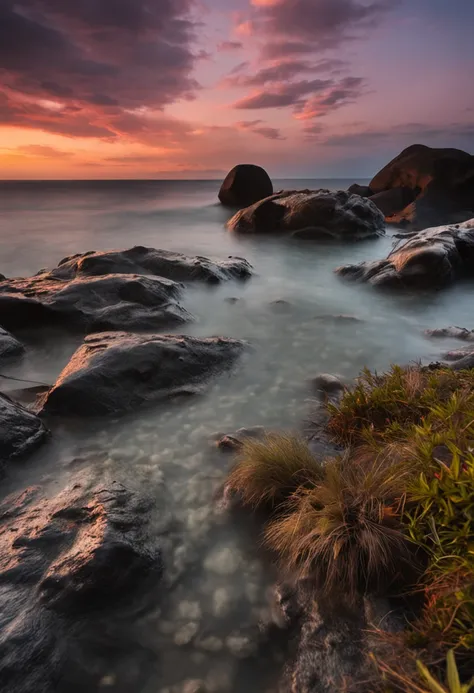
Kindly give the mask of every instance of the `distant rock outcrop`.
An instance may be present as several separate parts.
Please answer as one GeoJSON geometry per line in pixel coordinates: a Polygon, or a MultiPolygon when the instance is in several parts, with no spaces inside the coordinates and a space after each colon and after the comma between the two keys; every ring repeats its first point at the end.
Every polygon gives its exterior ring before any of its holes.
{"type": "Polygon", "coordinates": [[[38,406],[43,414],[90,416],[120,414],[164,397],[190,391],[213,374],[230,366],[245,347],[242,341],[217,337],[208,338],[174,335],[142,335],[116,332],[95,334],[86,338],[83,344],[74,354],[52,388],[41,398],[38,406]]]}
{"type": "Polygon", "coordinates": [[[462,224],[450,225],[431,228],[416,234],[404,243],[395,247],[386,259],[341,267],[336,270],[338,274],[348,279],[367,282],[375,286],[400,289],[423,288],[437,289],[445,286],[462,277],[474,277],[474,218],[462,224]]]}
{"type": "Polygon", "coordinates": [[[330,238],[349,241],[384,235],[385,227],[383,214],[371,201],[345,191],[332,192],[328,190],[303,190],[299,191],[284,191],[271,196],[237,213],[228,223],[228,228],[233,231],[244,233],[264,233],[287,232],[300,239],[309,240],[318,240],[330,238]]]}
{"type": "Polygon", "coordinates": [[[259,166],[251,164],[241,164],[236,166],[229,172],[221,186],[219,193],[219,199],[222,204],[229,207],[242,208],[250,205],[273,194],[273,185],[269,176],[265,170],[259,166]]]}

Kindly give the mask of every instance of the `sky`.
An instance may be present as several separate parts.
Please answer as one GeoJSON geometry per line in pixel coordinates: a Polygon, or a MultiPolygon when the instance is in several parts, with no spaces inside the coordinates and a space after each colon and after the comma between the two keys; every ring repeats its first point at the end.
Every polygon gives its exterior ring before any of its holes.
{"type": "Polygon", "coordinates": [[[0,0],[0,179],[186,178],[220,179],[236,163],[254,163],[264,166],[273,178],[370,177],[407,145],[416,143],[474,151],[474,0],[0,0]]]}

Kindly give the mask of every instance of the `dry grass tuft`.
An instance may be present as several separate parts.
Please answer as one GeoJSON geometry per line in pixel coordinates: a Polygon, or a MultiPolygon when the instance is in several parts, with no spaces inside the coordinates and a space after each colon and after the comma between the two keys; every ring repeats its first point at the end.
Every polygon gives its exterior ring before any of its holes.
{"type": "Polygon", "coordinates": [[[401,517],[405,500],[406,474],[402,469],[387,467],[385,459],[377,459],[365,449],[327,462],[324,469],[324,477],[310,487],[298,489],[287,502],[284,514],[269,525],[265,534],[267,545],[278,553],[283,565],[299,578],[311,578],[319,588],[330,591],[341,589],[352,595],[372,589],[397,579],[413,579],[414,547],[401,530],[401,517]]]}
{"type": "Polygon", "coordinates": [[[255,508],[263,505],[278,506],[300,487],[305,487],[323,478],[322,465],[314,458],[305,442],[296,436],[273,433],[267,435],[262,439],[245,439],[237,461],[228,478],[227,488],[236,493],[244,504],[255,508]]]}

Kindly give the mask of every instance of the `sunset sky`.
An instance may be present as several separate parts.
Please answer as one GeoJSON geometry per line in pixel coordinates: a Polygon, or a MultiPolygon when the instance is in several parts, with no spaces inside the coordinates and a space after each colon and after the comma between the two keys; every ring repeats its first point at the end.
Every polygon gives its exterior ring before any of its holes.
{"type": "Polygon", "coordinates": [[[458,147],[474,153],[474,0],[0,0],[0,178],[219,178],[238,161],[263,164],[274,177],[368,177],[404,147],[413,143],[458,147]]]}

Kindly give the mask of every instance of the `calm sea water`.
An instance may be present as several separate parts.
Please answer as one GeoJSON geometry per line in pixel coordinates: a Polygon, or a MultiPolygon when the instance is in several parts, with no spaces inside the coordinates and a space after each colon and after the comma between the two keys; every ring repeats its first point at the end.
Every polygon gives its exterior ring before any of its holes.
{"type": "MultiPolygon", "coordinates": [[[[105,690],[122,693],[190,693],[189,680],[203,680],[209,693],[257,693],[274,691],[283,654],[274,641],[266,642],[265,633],[272,620],[272,571],[259,554],[257,537],[218,510],[213,499],[232,461],[216,452],[209,441],[215,431],[231,432],[240,427],[256,425],[289,429],[298,428],[310,412],[308,379],[324,371],[352,378],[365,365],[382,370],[395,362],[436,359],[449,344],[430,343],[422,337],[424,328],[456,324],[473,328],[473,285],[459,285],[443,292],[405,296],[384,295],[362,285],[346,284],[332,273],[337,265],[385,256],[391,246],[391,237],[351,245],[298,243],[270,237],[238,237],[224,229],[229,213],[217,203],[218,181],[117,181],[107,182],[0,183],[0,272],[8,276],[25,276],[55,265],[65,256],[76,252],[130,247],[137,244],[220,258],[230,255],[245,256],[254,266],[256,275],[246,284],[227,283],[219,287],[188,287],[182,302],[197,320],[180,331],[196,335],[222,335],[248,339],[254,348],[231,373],[216,379],[199,398],[160,405],[117,421],[57,423],[52,441],[32,458],[11,469],[3,482],[3,494],[37,482],[53,494],[82,474],[93,484],[113,479],[156,497],[156,530],[164,549],[168,583],[157,587],[152,604],[132,615],[109,614],[96,635],[103,646],[90,649],[88,691],[105,690]],[[358,317],[360,322],[337,322],[332,317],[342,314],[358,317]],[[282,308],[271,304],[280,300],[288,303],[282,308]],[[229,296],[241,299],[230,305],[229,296]]],[[[29,350],[24,360],[3,373],[52,383],[79,343],[76,337],[26,333],[29,350]]],[[[345,188],[354,181],[276,181],[276,188],[345,188]]],[[[60,691],[81,691],[81,683],[65,682],[60,691]]]]}

